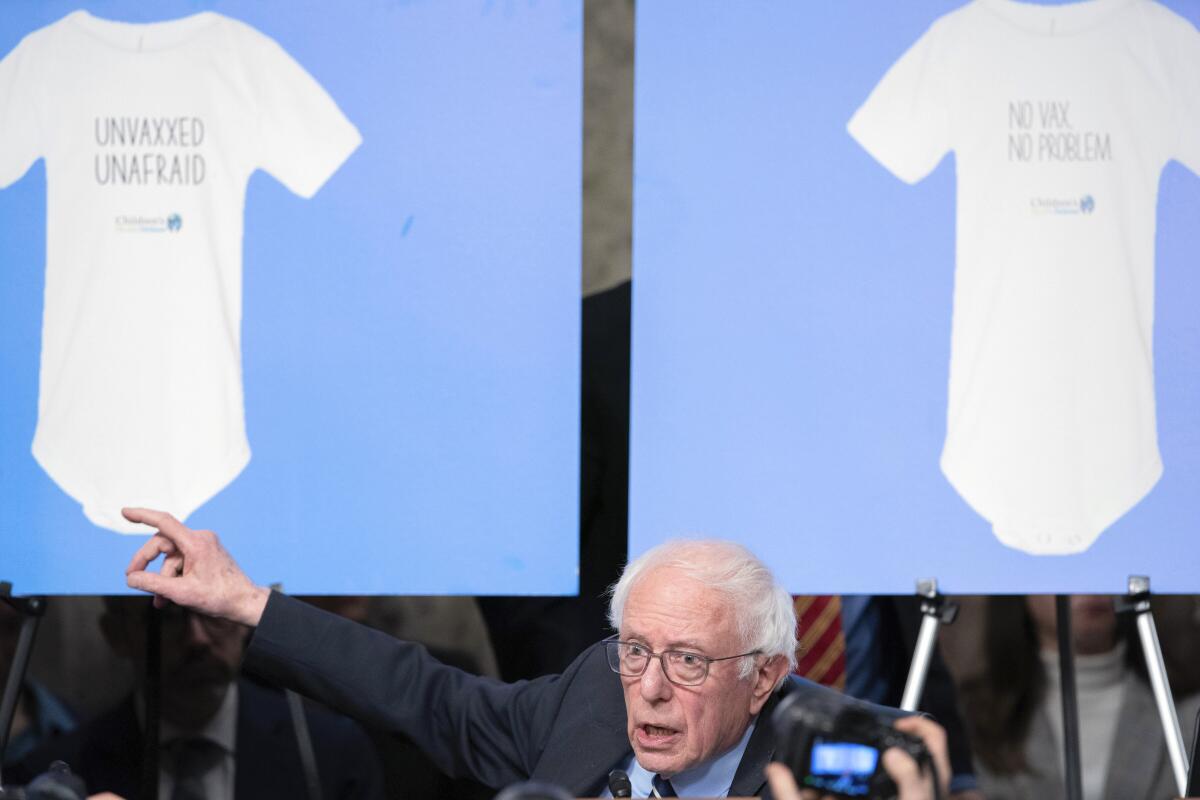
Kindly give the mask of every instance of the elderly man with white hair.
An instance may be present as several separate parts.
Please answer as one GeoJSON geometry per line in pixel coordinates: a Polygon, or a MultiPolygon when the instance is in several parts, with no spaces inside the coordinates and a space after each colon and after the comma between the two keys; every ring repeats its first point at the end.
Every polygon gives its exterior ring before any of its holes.
{"type": "Polygon", "coordinates": [[[659,546],[630,563],[614,589],[609,618],[619,634],[587,648],[562,674],[509,684],[469,675],[435,661],[420,645],[402,642],[253,584],[209,531],[191,531],[165,513],[129,508],[125,517],[159,529],[133,557],[126,574],[128,585],[192,609],[254,627],[244,666],[261,676],[315,698],[373,726],[403,733],[419,744],[443,770],[498,787],[529,778],[557,784],[582,797],[607,794],[610,771],[626,771],[635,796],[747,796],[761,793],[774,744],[768,713],[790,684],[786,679],[795,662],[795,619],[790,597],[761,562],[742,546],[720,541],[676,541],[659,546]],[[159,573],[147,569],[160,555],[165,556],[159,573]]]}

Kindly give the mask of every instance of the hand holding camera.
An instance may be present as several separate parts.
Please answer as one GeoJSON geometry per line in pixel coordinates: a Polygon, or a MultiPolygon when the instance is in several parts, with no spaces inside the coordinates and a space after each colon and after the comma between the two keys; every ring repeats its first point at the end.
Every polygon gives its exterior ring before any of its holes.
{"type": "MultiPolygon", "coordinates": [[[[949,793],[950,757],[946,742],[946,731],[940,725],[926,717],[909,716],[899,718],[892,724],[895,729],[922,741],[936,769],[923,769],[911,755],[900,747],[890,747],[883,752],[882,761],[883,770],[895,785],[897,800],[938,800],[949,793]]],[[[783,763],[767,764],[767,780],[774,800],[827,800],[834,795],[822,795],[814,789],[799,789],[791,771],[783,763]]]]}
{"type": "Polygon", "coordinates": [[[783,787],[791,792],[777,795],[777,800],[819,798],[838,800],[939,800],[946,796],[950,770],[945,732],[934,722],[896,709],[858,700],[810,681],[796,680],[770,718],[779,742],[773,758],[790,771],[783,787]]]}
{"type": "MultiPolygon", "coordinates": [[[[891,747],[883,751],[881,759],[882,770],[895,785],[897,800],[934,800],[947,796],[950,772],[950,765],[945,731],[936,723],[926,717],[910,716],[896,719],[893,725],[894,729],[920,741],[931,759],[934,769],[923,768],[908,751],[899,747],[891,747]]],[[[790,769],[780,763],[772,763],[765,768],[773,800],[826,800],[833,795],[822,795],[815,789],[800,789],[790,769]]]]}

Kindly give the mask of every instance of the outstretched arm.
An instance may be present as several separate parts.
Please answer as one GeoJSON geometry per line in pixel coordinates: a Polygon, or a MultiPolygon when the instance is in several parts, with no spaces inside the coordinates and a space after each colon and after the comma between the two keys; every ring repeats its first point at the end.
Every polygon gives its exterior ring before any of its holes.
{"type": "Polygon", "coordinates": [[[232,620],[248,626],[258,626],[269,595],[269,589],[254,584],[239,567],[213,532],[191,530],[167,513],[148,509],[126,508],[121,512],[128,520],[153,526],[158,531],[135,554],[126,570],[127,585],[132,588],[154,593],[156,607],[169,601],[206,615],[232,620]],[[160,555],[165,556],[159,573],[148,569],[160,555]]]}

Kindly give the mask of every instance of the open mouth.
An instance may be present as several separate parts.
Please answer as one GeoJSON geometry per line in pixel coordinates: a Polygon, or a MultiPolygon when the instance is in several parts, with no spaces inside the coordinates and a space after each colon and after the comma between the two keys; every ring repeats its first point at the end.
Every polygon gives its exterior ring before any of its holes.
{"type": "Polygon", "coordinates": [[[667,746],[672,743],[679,734],[679,730],[668,727],[648,724],[644,724],[637,727],[635,731],[639,744],[644,747],[651,748],[667,746]]]}

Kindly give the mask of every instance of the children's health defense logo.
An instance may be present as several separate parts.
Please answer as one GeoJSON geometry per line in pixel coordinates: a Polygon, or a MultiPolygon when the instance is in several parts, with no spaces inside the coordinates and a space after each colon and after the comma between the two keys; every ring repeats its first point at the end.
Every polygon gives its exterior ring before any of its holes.
{"type": "Polygon", "coordinates": [[[118,233],[177,233],[182,229],[183,223],[182,216],[178,213],[172,213],[165,216],[127,215],[118,215],[115,219],[115,226],[118,233]]]}
{"type": "Polygon", "coordinates": [[[1095,198],[1090,193],[1077,198],[1062,198],[1034,197],[1030,199],[1030,212],[1035,215],[1090,215],[1094,213],[1096,206],[1095,198]]]}

